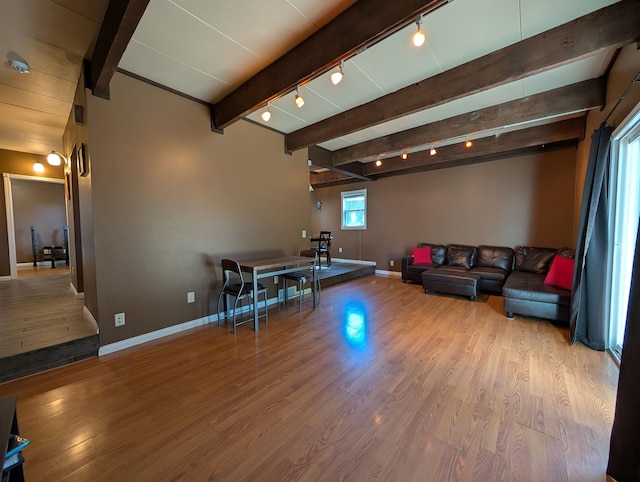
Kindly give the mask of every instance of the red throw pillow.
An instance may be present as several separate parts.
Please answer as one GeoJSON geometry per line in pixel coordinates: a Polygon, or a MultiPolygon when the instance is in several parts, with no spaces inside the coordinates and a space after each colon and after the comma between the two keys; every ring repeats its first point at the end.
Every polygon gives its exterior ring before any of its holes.
{"type": "Polygon", "coordinates": [[[412,254],[414,258],[413,264],[432,264],[431,251],[431,247],[425,247],[421,248],[412,248],[412,254]]]}
{"type": "Polygon", "coordinates": [[[545,278],[544,283],[548,285],[570,290],[572,289],[575,260],[556,255],[553,260],[547,275],[545,278]]]}

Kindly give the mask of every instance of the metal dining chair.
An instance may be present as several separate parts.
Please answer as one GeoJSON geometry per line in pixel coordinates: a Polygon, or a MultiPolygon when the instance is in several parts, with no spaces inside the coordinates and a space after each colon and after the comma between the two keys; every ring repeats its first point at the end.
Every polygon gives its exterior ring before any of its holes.
{"type": "Polygon", "coordinates": [[[221,320],[220,303],[225,297],[225,310],[224,317],[228,320],[226,297],[231,296],[235,298],[233,309],[233,333],[236,334],[236,327],[253,320],[254,295],[255,297],[255,309],[257,309],[258,296],[263,293],[265,310],[264,314],[259,316],[259,318],[264,317],[266,322],[268,322],[268,306],[267,290],[262,284],[258,284],[258,288],[257,293],[253,294],[253,285],[251,281],[244,279],[243,273],[238,262],[228,259],[222,259],[223,285],[218,298],[217,308],[218,314],[218,327],[221,320]],[[236,317],[239,302],[244,299],[250,299],[249,310],[252,317],[237,322],[236,317]]]}
{"type": "Polygon", "coordinates": [[[282,275],[284,286],[284,302],[286,306],[288,299],[288,281],[294,281],[298,283],[298,295],[300,312],[303,306],[305,288],[304,287],[308,280],[313,280],[315,283],[316,299],[316,303],[319,303],[320,285],[318,277],[318,253],[312,250],[300,250],[300,256],[314,258],[314,261],[311,273],[303,272],[295,272],[282,275]]]}
{"type": "Polygon", "coordinates": [[[320,234],[317,240],[318,246],[312,246],[311,250],[315,251],[318,255],[319,268],[321,268],[321,256],[324,254],[326,257],[326,263],[329,268],[331,265],[331,242],[332,240],[331,231],[320,231],[320,234]]]}

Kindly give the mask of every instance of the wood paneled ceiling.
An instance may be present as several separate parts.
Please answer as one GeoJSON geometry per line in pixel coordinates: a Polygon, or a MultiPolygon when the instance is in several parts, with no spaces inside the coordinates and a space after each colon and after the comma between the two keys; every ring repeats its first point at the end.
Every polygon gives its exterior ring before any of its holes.
{"type": "Polygon", "coordinates": [[[311,183],[316,187],[482,161],[531,151],[575,144],[584,134],[584,114],[590,109],[603,107],[606,70],[620,47],[640,41],[640,0],[587,0],[560,2],[553,0],[357,0],[236,0],[224,3],[207,0],[121,0],[85,2],[81,0],[0,0],[0,30],[7,57],[0,76],[0,148],[40,153],[59,148],[83,57],[91,61],[90,81],[94,94],[109,98],[108,85],[115,69],[156,83],[211,107],[212,131],[219,132],[242,117],[285,134],[286,150],[308,149],[312,164],[311,183]],[[410,43],[418,13],[424,13],[422,27],[428,38],[420,49],[410,43]],[[28,60],[33,72],[19,75],[8,67],[11,54],[28,60]],[[328,77],[344,59],[344,80],[335,87],[328,77]],[[293,101],[297,85],[306,103],[299,110],[293,101]],[[268,102],[272,115],[268,124],[259,117],[268,102]],[[462,151],[459,144],[468,137],[474,140],[474,148],[462,151]],[[426,154],[431,146],[439,148],[437,157],[426,154]],[[379,158],[384,162],[377,168],[372,161],[379,158]],[[409,159],[400,159],[401,152],[409,152],[409,159]]]}

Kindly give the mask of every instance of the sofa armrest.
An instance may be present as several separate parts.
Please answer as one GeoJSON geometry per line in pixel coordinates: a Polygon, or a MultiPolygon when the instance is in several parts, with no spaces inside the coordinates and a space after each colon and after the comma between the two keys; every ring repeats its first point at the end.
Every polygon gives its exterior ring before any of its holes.
{"type": "Polygon", "coordinates": [[[412,263],[413,265],[413,256],[404,256],[402,259],[402,270],[405,271],[412,263]]]}

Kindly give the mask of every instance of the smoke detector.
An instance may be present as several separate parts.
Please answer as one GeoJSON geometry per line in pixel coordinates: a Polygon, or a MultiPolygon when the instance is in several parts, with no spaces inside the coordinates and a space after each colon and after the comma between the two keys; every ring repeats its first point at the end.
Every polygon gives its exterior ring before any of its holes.
{"type": "Polygon", "coordinates": [[[29,65],[25,62],[17,60],[10,60],[10,66],[15,70],[20,73],[29,73],[30,69],[29,65]]]}

